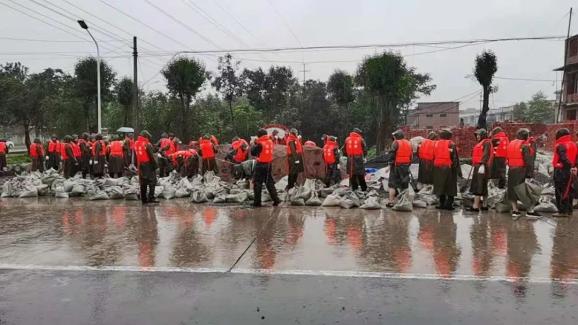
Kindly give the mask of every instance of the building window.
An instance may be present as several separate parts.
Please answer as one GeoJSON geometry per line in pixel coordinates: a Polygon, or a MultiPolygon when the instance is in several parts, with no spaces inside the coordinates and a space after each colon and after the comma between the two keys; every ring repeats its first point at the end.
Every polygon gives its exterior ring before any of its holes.
{"type": "Polygon", "coordinates": [[[566,120],[576,120],[576,110],[574,109],[570,110],[568,110],[566,116],[566,120]]]}
{"type": "Polygon", "coordinates": [[[433,114],[426,114],[426,117],[433,117],[433,114]]]}
{"type": "Polygon", "coordinates": [[[442,113],[441,115],[440,113],[440,117],[445,117],[448,115],[446,113],[442,113]]]}

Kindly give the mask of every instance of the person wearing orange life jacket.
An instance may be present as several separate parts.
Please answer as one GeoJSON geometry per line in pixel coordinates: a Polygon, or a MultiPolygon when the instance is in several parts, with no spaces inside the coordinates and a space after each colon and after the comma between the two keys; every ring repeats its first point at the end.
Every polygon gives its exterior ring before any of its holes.
{"type": "Polygon", "coordinates": [[[574,192],[572,174],[576,175],[577,145],[573,140],[568,129],[565,128],[557,130],[556,134],[556,142],[554,150],[554,154],[552,163],[554,170],[553,178],[554,182],[556,201],[556,205],[558,209],[558,213],[553,216],[558,217],[568,217],[572,215],[573,209],[572,201],[574,196],[574,192]]]}
{"type": "Polygon", "coordinates": [[[48,140],[47,151],[48,156],[47,161],[48,159],[47,169],[51,168],[55,170],[59,170],[60,164],[60,156],[61,152],[60,143],[56,135],[53,135],[49,141],[48,140]]]}
{"type": "Polygon", "coordinates": [[[90,174],[91,164],[90,166],[91,158],[91,149],[89,141],[89,133],[83,133],[78,141],[79,149],[80,147],[81,157],[79,163],[80,170],[82,173],[82,177],[86,179],[86,176],[90,174]]]}
{"type": "Polygon", "coordinates": [[[176,151],[176,145],[174,139],[175,138],[173,133],[168,133],[170,134],[163,133],[159,142],[158,149],[159,147],[159,176],[164,177],[168,176],[172,168],[169,157],[176,151]]]}
{"type": "Polygon", "coordinates": [[[354,128],[347,138],[345,140],[344,153],[347,157],[347,172],[349,176],[350,186],[355,192],[360,186],[362,191],[367,191],[367,186],[365,180],[365,155],[367,154],[367,150],[362,131],[358,128],[354,128]]]}
{"type": "Polygon", "coordinates": [[[490,175],[491,179],[498,179],[498,184],[497,184],[500,189],[504,189],[506,184],[506,164],[507,150],[509,142],[508,136],[505,133],[500,127],[497,127],[492,130],[492,144],[494,151],[493,156],[493,160],[490,175]]]}
{"type": "Polygon", "coordinates": [[[393,207],[397,194],[402,191],[408,189],[410,178],[410,172],[409,168],[411,164],[413,156],[412,144],[405,138],[402,130],[397,130],[392,135],[394,140],[389,153],[392,158],[390,165],[390,174],[388,183],[389,197],[389,202],[387,203],[387,207],[393,207]]]}
{"type": "Polygon", "coordinates": [[[36,138],[30,146],[29,152],[32,163],[31,170],[34,171],[38,171],[43,172],[44,170],[44,149],[40,140],[40,139],[36,138]]]}
{"type": "Polygon", "coordinates": [[[434,148],[434,170],[433,181],[434,189],[433,193],[439,197],[439,204],[438,209],[453,210],[454,197],[457,195],[457,182],[458,176],[461,176],[461,169],[459,165],[459,159],[456,145],[451,141],[452,133],[450,130],[444,129],[439,132],[440,140],[436,141],[434,148]]]}
{"type": "Polygon", "coordinates": [[[251,155],[257,158],[253,175],[254,193],[254,198],[253,207],[261,207],[262,205],[261,201],[262,187],[264,183],[273,201],[273,206],[279,205],[280,201],[278,197],[273,178],[272,164],[273,160],[274,144],[270,137],[265,129],[259,129],[257,132],[257,137],[251,149],[251,155]]]}
{"type": "Polygon", "coordinates": [[[326,171],[325,184],[327,188],[333,184],[338,184],[341,182],[341,178],[340,171],[338,167],[340,157],[339,150],[339,146],[337,142],[337,138],[333,136],[326,135],[324,139],[325,143],[323,149],[323,157],[326,167],[326,171]]]}
{"type": "Polygon", "coordinates": [[[70,143],[72,147],[74,156],[78,164],[74,165],[73,175],[76,175],[77,172],[80,171],[81,151],[78,141],[79,141],[79,139],[78,135],[74,134],[70,137],[72,138],[70,143]]]}
{"type": "Polygon", "coordinates": [[[249,151],[249,146],[247,142],[243,139],[237,136],[233,138],[231,149],[232,149],[227,155],[226,159],[234,164],[233,167],[233,174],[235,179],[243,179],[250,175],[245,175],[245,172],[242,163],[246,161],[248,157],[249,151]]]}
{"type": "Polygon", "coordinates": [[[422,141],[418,147],[417,152],[419,159],[418,179],[418,183],[425,185],[429,185],[433,184],[433,170],[434,148],[435,142],[437,139],[437,133],[433,132],[429,133],[427,138],[422,141]]]}
{"type": "Polygon", "coordinates": [[[507,183],[506,198],[510,201],[512,209],[512,219],[517,220],[521,215],[518,209],[517,201],[520,199],[515,190],[516,186],[524,183],[526,178],[531,178],[533,173],[533,163],[529,145],[526,143],[529,136],[529,129],[519,129],[517,132],[516,139],[510,142],[507,149],[508,176],[507,183]]]}
{"type": "Polygon", "coordinates": [[[118,178],[123,176],[125,166],[124,153],[124,144],[120,137],[115,136],[111,142],[107,149],[108,153],[108,171],[111,178],[118,178]]]}
{"type": "Polygon", "coordinates": [[[135,144],[135,155],[138,168],[138,173],[140,188],[140,196],[142,204],[153,203],[159,203],[155,199],[155,188],[157,181],[156,171],[157,167],[157,163],[155,159],[154,148],[150,142],[151,136],[149,132],[145,130],[142,130],[135,144]]]}
{"type": "Polygon", "coordinates": [[[0,138],[0,172],[3,172],[6,167],[7,167],[7,163],[6,156],[9,151],[9,149],[6,143],[6,140],[0,138]]]}
{"type": "Polygon", "coordinates": [[[94,178],[99,178],[103,177],[105,172],[106,158],[106,145],[101,134],[97,134],[95,137],[95,141],[92,148],[92,174],[94,178]]]}
{"type": "Polygon", "coordinates": [[[211,171],[215,173],[215,176],[218,172],[216,154],[217,156],[217,149],[209,134],[206,134],[200,139],[199,144],[200,151],[199,153],[202,159],[201,164],[201,173],[204,175],[206,172],[211,171]]]}
{"type": "Polygon", "coordinates": [[[63,166],[63,176],[67,179],[74,176],[75,165],[79,164],[74,155],[74,152],[72,144],[72,138],[69,134],[64,137],[64,143],[61,147],[61,155],[63,166]]]}
{"type": "Polygon", "coordinates": [[[479,129],[474,133],[478,142],[474,147],[472,153],[472,161],[473,167],[472,178],[470,186],[470,191],[474,196],[474,202],[472,207],[467,210],[477,212],[484,208],[481,203],[484,197],[484,205],[486,205],[486,199],[488,195],[488,182],[491,163],[493,155],[493,151],[491,139],[488,139],[488,135],[486,129],[479,129]]]}
{"type": "Polygon", "coordinates": [[[199,171],[199,156],[198,151],[192,146],[188,149],[187,149],[183,155],[184,165],[183,172],[180,174],[184,177],[190,178],[197,175],[199,171]]]}
{"type": "Polygon", "coordinates": [[[300,139],[298,136],[298,132],[296,128],[292,128],[287,138],[287,143],[286,147],[287,159],[289,168],[287,190],[293,188],[298,180],[299,174],[304,172],[303,147],[300,139]]]}

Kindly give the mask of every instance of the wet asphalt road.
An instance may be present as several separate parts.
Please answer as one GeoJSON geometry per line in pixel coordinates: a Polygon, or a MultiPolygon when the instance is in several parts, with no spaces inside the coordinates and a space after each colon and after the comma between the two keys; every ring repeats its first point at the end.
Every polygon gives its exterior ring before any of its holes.
{"type": "Polygon", "coordinates": [[[433,210],[416,210],[411,213],[295,207],[252,209],[237,206],[221,207],[191,204],[184,200],[165,201],[155,207],[142,207],[138,202],[41,199],[0,199],[0,324],[253,324],[257,323],[350,324],[402,323],[465,324],[576,324],[578,315],[578,217],[562,220],[547,218],[538,221],[512,220],[506,215],[489,212],[479,216],[458,211],[452,213],[433,210]]]}

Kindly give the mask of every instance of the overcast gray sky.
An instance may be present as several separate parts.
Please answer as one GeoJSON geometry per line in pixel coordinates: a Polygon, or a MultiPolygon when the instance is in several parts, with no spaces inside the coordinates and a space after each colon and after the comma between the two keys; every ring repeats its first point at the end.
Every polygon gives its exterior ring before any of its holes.
{"type": "MultiPolygon", "coordinates": [[[[72,74],[75,62],[81,57],[95,54],[94,45],[74,20],[85,19],[102,46],[101,53],[120,76],[132,76],[131,35],[137,35],[141,54],[139,82],[147,90],[164,89],[164,81],[158,72],[170,58],[172,53],[179,50],[197,50],[290,47],[329,45],[381,44],[508,37],[557,36],[566,34],[569,7],[577,1],[563,0],[435,0],[406,0],[402,1],[370,0],[349,1],[343,0],[122,0],[0,0],[0,62],[20,61],[34,72],[50,67],[59,67],[72,74]]],[[[432,95],[419,99],[425,101],[447,101],[464,98],[460,108],[479,107],[479,85],[471,77],[475,55],[485,49],[495,50],[498,60],[498,77],[507,78],[547,80],[537,81],[496,79],[499,90],[490,100],[491,107],[505,106],[528,99],[540,89],[551,99],[559,86],[561,75],[551,71],[563,64],[563,40],[545,40],[480,44],[454,49],[418,46],[396,48],[418,72],[430,73],[437,88],[432,95]]],[[[303,67],[302,62],[306,62],[306,78],[325,80],[336,68],[354,73],[360,60],[366,55],[381,52],[383,48],[350,50],[296,51],[284,53],[251,53],[233,54],[248,68],[289,65],[301,80],[303,67]]],[[[198,56],[211,71],[216,69],[216,55],[198,56]]],[[[572,31],[578,32],[575,16],[572,31]]]]}

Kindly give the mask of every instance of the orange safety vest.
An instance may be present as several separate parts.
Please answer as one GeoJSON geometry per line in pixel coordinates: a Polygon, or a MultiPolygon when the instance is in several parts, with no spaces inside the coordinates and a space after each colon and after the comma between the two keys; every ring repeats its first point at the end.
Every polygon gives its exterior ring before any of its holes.
{"type": "Polygon", "coordinates": [[[60,144],[58,140],[55,141],[49,140],[48,145],[48,152],[51,153],[56,153],[60,152],[60,144]]]}
{"type": "Polygon", "coordinates": [[[233,158],[235,162],[239,162],[238,163],[242,162],[246,160],[248,155],[248,149],[247,151],[248,146],[247,142],[243,139],[235,140],[232,144],[232,149],[235,150],[235,154],[233,158]],[[247,149],[243,149],[243,146],[247,147],[245,148],[247,149]]]}
{"type": "Polygon", "coordinates": [[[200,147],[203,160],[204,159],[214,158],[215,154],[213,146],[213,142],[211,140],[203,139],[200,142],[200,147]]]}
{"type": "Polygon", "coordinates": [[[106,154],[106,145],[103,140],[98,140],[97,142],[96,140],[92,146],[92,153],[93,157],[96,157],[96,148],[98,143],[100,143],[101,147],[101,152],[100,150],[99,156],[105,156],[106,154]]]}
{"type": "MultiPolygon", "coordinates": [[[[32,159],[36,159],[41,157],[44,156],[43,149],[41,144],[33,143],[30,146],[30,156],[32,159]],[[38,149],[40,149],[40,154],[38,154],[38,149]]],[[[0,145],[1,147],[1,142],[0,145]]]]}
{"type": "Polygon", "coordinates": [[[60,145],[61,149],[61,156],[62,160],[68,160],[70,158],[67,153],[66,150],[67,148],[71,148],[72,150],[70,143],[65,143],[62,145],[60,145]]]}
{"type": "Polygon", "coordinates": [[[122,141],[117,140],[115,141],[114,141],[109,145],[110,155],[114,157],[122,157],[124,156],[123,143],[122,141]]]}
{"type": "MultiPolygon", "coordinates": [[[[480,164],[482,160],[483,156],[484,145],[489,142],[491,146],[491,140],[489,139],[483,139],[483,140],[477,143],[474,147],[472,153],[472,163],[475,165],[480,164]]],[[[493,154],[492,153],[492,147],[490,147],[490,161],[493,154]]]]}
{"type": "Polygon", "coordinates": [[[160,145],[161,149],[162,149],[168,146],[168,149],[165,150],[165,154],[168,156],[176,152],[176,148],[174,143],[175,142],[168,138],[162,138],[160,141],[160,145]]]}
{"type": "Polygon", "coordinates": [[[135,150],[137,162],[140,166],[140,164],[148,163],[151,159],[147,151],[146,146],[149,142],[147,138],[141,136],[140,135],[135,143],[135,150]]]}
{"type": "Polygon", "coordinates": [[[289,155],[291,154],[291,150],[289,145],[292,140],[295,144],[296,153],[299,154],[303,153],[303,150],[302,145],[300,139],[296,136],[290,133],[287,139],[287,154],[289,155]]]}
{"type": "Polygon", "coordinates": [[[273,154],[274,144],[270,137],[268,135],[264,135],[257,139],[257,144],[261,144],[261,151],[259,155],[256,160],[260,163],[271,163],[273,160],[273,154]]]}
{"type": "Polygon", "coordinates": [[[554,168],[559,169],[564,167],[560,160],[557,150],[559,146],[565,146],[566,152],[567,157],[571,164],[571,167],[574,167],[576,162],[577,149],[577,145],[572,140],[571,135],[565,135],[556,140],[556,142],[554,150],[554,154],[552,162],[554,168]]]}
{"type": "Polygon", "coordinates": [[[363,139],[360,134],[359,134],[355,132],[351,132],[349,136],[349,137],[346,138],[345,142],[345,146],[348,158],[349,157],[362,156],[363,154],[363,139]]]}
{"type": "Polygon", "coordinates": [[[494,157],[503,158],[507,157],[508,153],[508,150],[509,140],[507,136],[504,132],[500,132],[493,136],[493,139],[499,139],[499,142],[495,148],[494,146],[494,157]]]}
{"type": "Polygon", "coordinates": [[[410,142],[406,139],[402,139],[398,140],[395,140],[394,143],[397,143],[398,147],[396,151],[395,164],[398,165],[406,164],[410,164],[412,159],[412,147],[410,142]]]}
{"type": "Polygon", "coordinates": [[[7,147],[5,142],[0,142],[0,154],[6,154],[6,149],[7,147]]]}
{"type": "Polygon", "coordinates": [[[507,154],[508,166],[511,167],[524,167],[525,163],[523,158],[522,147],[525,143],[525,141],[523,140],[517,139],[510,142],[507,149],[507,154]]]}
{"type": "Polygon", "coordinates": [[[420,159],[432,161],[434,158],[434,151],[435,141],[434,141],[430,139],[424,139],[421,143],[418,149],[418,155],[420,159]]]}
{"type": "Polygon", "coordinates": [[[335,163],[336,162],[335,151],[335,150],[338,146],[338,145],[335,141],[327,140],[323,148],[323,157],[326,164],[327,165],[331,165],[335,163]]]}
{"type": "Polygon", "coordinates": [[[450,167],[452,164],[450,146],[454,143],[450,140],[436,140],[434,148],[434,167],[450,167]]]}
{"type": "Polygon", "coordinates": [[[306,141],[306,143],[305,141],[304,146],[311,147],[317,147],[316,143],[310,140],[306,141]]]}
{"type": "Polygon", "coordinates": [[[72,142],[71,144],[74,157],[77,158],[81,157],[81,152],[79,144],[72,142]]]}

